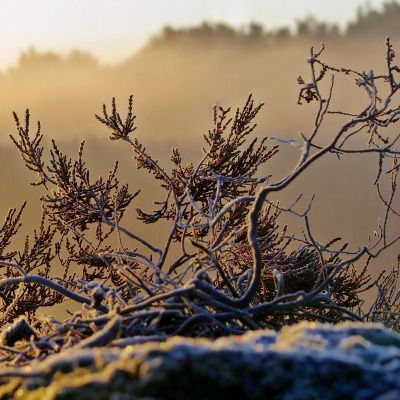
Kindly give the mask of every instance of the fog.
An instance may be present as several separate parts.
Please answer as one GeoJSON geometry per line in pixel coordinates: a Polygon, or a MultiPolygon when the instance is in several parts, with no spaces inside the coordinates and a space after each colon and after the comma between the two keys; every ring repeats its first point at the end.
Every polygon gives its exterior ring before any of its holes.
{"type": "MultiPolygon", "coordinates": [[[[319,48],[320,44],[315,36],[307,36],[245,45],[234,42],[211,43],[193,42],[159,44],[155,41],[142,51],[119,65],[112,67],[101,67],[95,58],[77,51],[63,57],[55,53],[39,53],[33,49],[22,54],[18,65],[0,76],[0,141],[2,196],[0,203],[0,213],[5,216],[9,207],[17,207],[28,199],[28,206],[22,220],[24,226],[22,233],[28,233],[40,220],[39,196],[43,193],[40,188],[29,187],[29,182],[35,180],[35,176],[25,169],[16,149],[10,143],[9,134],[16,134],[12,113],[16,111],[22,120],[26,108],[30,109],[33,122],[40,119],[46,144],[54,138],[65,152],[73,156],[81,140],[86,140],[88,164],[95,174],[105,174],[116,158],[121,161],[121,182],[128,181],[133,190],[142,189],[142,193],[136,201],[135,206],[148,205],[150,199],[158,200],[157,183],[143,171],[136,171],[129,149],[120,144],[108,141],[108,132],[94,117],[94,113],[100,113],[103,102],[110,104],[112,97],[116,97],[121,113],[126,109],[129,95],[133,93],[137,127],[136,135],[153,156],[169,167],[168,157],[171,147],[180,147],[185,161],[195,161],[200,158],[203,134],[212,127],[212,108],[214,104],[234,108],[242,106],[251,92],[256,102],[266,103],[257,118],[258,126],[254,133],[260,137],[298,138],[298,132],[309,133],[313,126],[316,105],[297,105],[299,74],[307,81],[309,74],[307,62],[311,46],[319,48]]],[[[333,157],[323,160],[277,197],[283,204],[290,204],[300,192],[304,193],[305,205],[314,192],[316,196],[310,217],[315,236],[322,244],[338,236],[351,243],[353,250],[367,241],[368,235],[377,229],[383,210],[373,186],[377,164],[376,157],[344,157],[339,161],[333,157]]],[[[334,65],[383,73],[386,63],[384,37],[349,37],[337,35],[327,39],[324,60],[334,65]]],[[[335,83],[333,105],[349,112],[360,111],[369,99],[349,79],[335,83]]],[[[267,165],[265,173],[273,173],[276,180],[288,173],[296,163],[299,154],[292,147],[285,148],[267,165]]],[[[400,251],[398,245],[387,251],[377,264],[377,270],[388,268],[395,262],[400,251]]],[[[133,209],[128,222],[140,234],[154,236],[154,226],[141,227],[137,222],[133,224],[135,213],[133,209]]],[[[337,131],[341,122],[331,119],[321,130],[322,138],[328,138],[337,131]]],[[[284,215],[282,220],[290,224],[292,232],[298,235],[301,221],[284,215]]],[[[393,38],[394,48],[400,49],[400,36],[393,38]]],[[[21,249],[23,234],[13,244],[21,249]]],[[[162,231],[157,239],[163,242],[162,231]]],[[[271,139],[270,146],[277,143],[271,139]]]]}

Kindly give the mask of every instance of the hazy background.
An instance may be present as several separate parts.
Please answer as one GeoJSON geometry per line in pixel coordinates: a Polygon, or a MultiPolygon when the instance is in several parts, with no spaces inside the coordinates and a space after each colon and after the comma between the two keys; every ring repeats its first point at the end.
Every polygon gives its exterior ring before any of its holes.
{"type": "MultiPolygon", "coordinates": [[[[133,191],[141,187],[143,193],[135,205],[142,205],[154,196],[156,184],[144,173],[135,171],[129,149],[108,140],[108,131],[95,120],[94,115],[115,96],[122,112],[126,109],[128,96],[133,93],[138,129],[137,136],[154,156],[167,164],[171,146],[183,148],[184,161],[193,161],[199,156],[202,136],[212,125],[212,104],[235,107],[243,105],[248,95],[253,92],[254,101],[267,103],[258,116],[257,136],[296,138],[298,131],[310,132],[316,105],[297,105],[298,86],[295,78],[300,74],[306,79],[309,73],[306,61],[311,46],[319,47],[322,40],[326,45],[325,60],[333,65],[385,72],[385,37],[391,35],[395,50],[400,48],[400,5],[396,2],[370,1],[263,1],[136,1],[16,1],[2,1],[5,12],[0,29],[0,180],[3,188],[0,203],[0,215],[5,215],[8,208],[19,206],[26,198],[29,202],[23,221],[27,233],[39,220],[38,198],[43,192],[28,185],[35,177],[26,171],[7,135],[15,132],[12,111],[16,111],[22,119],[26,107],[30,109],[33,121],[40,120],[47,143],[53,137],[67,153],[74,155],[80,141],[86,139],[88,163],[96,174],[106,172],[117,158],[122,162],[121,181],[128,181],[133,191]]],[[[310,218],[316,237],[323,243],[339,235],[353,244],[353,249],[366,242],[368,235],[377,229],[377,220],[383,214],[373,187],[376,158],[345,157],[340,163],[332,157],[313,168],[287,192],[281,194],[279,199],[289,203],[302,191],[308,199],[312,193],[318,194],[310,218]]],[[[334,104],[347,111],[359,111],[367,100],[354,86],[351,80],[336,86],[334,104]]],[[[291,149],[281,152],[266,170],[278,177],[290,171],[296,161],[297,152],[291,149]]],[[[391,267],[400,251],[398,246],[389,250],[377,264],[377,268],[391,267]]],[[[330,135],[338,127],[333,122],[324,127],[322,135],[330,135]]],[[[288,220],[296,234],[301,221],[288,220]]],[[[135,229],[140,233],[142,228],[135,223],[135,229]]]]}

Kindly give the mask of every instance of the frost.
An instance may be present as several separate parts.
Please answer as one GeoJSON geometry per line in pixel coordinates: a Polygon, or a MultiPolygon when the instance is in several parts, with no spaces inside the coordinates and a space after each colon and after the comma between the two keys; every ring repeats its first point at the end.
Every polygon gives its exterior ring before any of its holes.
{"type": "Polygon", "coordinates": [[[391,399],[400,399],[400,336],[378,324],[350,323],[334,325],[304,322],[296,325],[286,327],[279,332],[268,330],[253,331],[245,334],[212,340],[174,337],[162,343],[154,342],[129,346],[123,349],[109,347],[81,349],[70,349],[60,354],[50,356],[42,362],[38,360],[34,363],[31,376],[27,372],[25,378],[12,378],[11,369],[0,385],[0,399],[13,388],[16,398],[23,392],[23,398],[31,400],[45,398],[49,400],[74,399],[88,399],[95,391],[97,399],[175,399],[230,399],[234,397],[242,400],[255,399],[303,400],[349,398],[357,400],[374,400],[391,392],[391,399]]]}

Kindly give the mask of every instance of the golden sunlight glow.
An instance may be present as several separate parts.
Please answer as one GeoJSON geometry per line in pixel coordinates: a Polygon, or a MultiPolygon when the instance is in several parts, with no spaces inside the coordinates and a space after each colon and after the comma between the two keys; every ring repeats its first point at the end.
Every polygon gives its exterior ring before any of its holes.
{"type": "MultiPolygon", "coordinates": [[[[188,2],[184,0],[150,0],[146,1],[112,0],[56,0],[2,0],[2,14],[0,29],[1,45],[0,69],[16,63],[20,53],[31,47],[41,51],[48,50],[64,53],[77,49],[88,51],[96,56],[103,63],[113,63],[123,60],[146,44],[149,37],[158,33],[163,26],[189,26],[196,25],[204,21],[215,22],[224,22],[239,27],[255,20],[270,29],[286,26],[293,28],[296,21],[312,15],[321,20],[342,26],[355,17],[357,9],[360,5],[366,5],[365,0],[338,0],[334,1],[324,0],[288,0],[282,1],[264,0],[196,0],[188,2]]],[[[372,7],[379,7],[384,0],[370,0],[368,4],[372,7]]]]}
{"type": "MultiPolygon", "coordinates": [[[[313,14],[321,21],[335,22],[340,26],[356,17],[357,6],[365,5],[365,1],[287,0],[280,2],[273,0],[197,0],[188,2],[183,0],[115,1],[97,0],[36,0],[3,0],[3,20],[0,26],[1,47],[0,72],[0,158],[7,167],[0,171],[0,181],[12,196],[5,196],[0,203],[0,214],[5,215],[8,208],[39,196],[27,186],[32,178],[25,169],[14,148],[10,151],[9,133],[15,133],[14,110],[23,121],[25,109],[29,107],[32,117],[31,130],[35,130],[34,121],[41,120],[45,141],[52,139],[66,143],[66,154],[75,154],[77,143],[83,139],[88,140],[87,151],[88,162],[95,173],[107,171],[116,159],[128,159],[121,167],[121,181],[132,182],[132,188],[139,189],[149,181],[139,173],[132,176],[133,166],[129,152],[114,144],[105,144],[108,134],[93,117],[100,112],[102,104],[115,96],[121,110],[125,110],[127,98],[133,93],[138,128],[135,134],[161,163],[168,163],[171,146],[179,146],[186,161],[198,158],[203,135],[212,125],[212,104],[235,108],[242,105],[251,92],[256,103],[265,101],[266,105],[258,116],[256,134],[260,137],[296,138],[299,131],[308,132],[313,128],[314,105],[297,106],[298,85],[296,78],[300,75],[307,79],[309,71],[306,61],[311,46],[319,47],[321,42],[309,37],[277,41],[270,45],[243,46],[234,41],[210,49],[200,41],[196,45],[176,46],[170,41],[164,46],[146,45],[151,35],[160,35],[164,26],[187,28],[200,25],[203,20],[215,24],[222,21],[238,31],[251,21],[257,21],[270,31],[286,25],[293,29],[297,21],[313,14]]],[[[375,231],[378,206],[368,186],[355,191],[351,183],[365,181],[374,169],[376,164],[355,164],[344,159],[338,166],[333,160],[312,171],[292,187],[296,195],[312,184],[317,190],[327,182],[336,190],[318,193],[314,213],[321,216],[316,229],[323,240],[330,240],[339,227],[344,233],[344,239],[364,243],[367,232],[375,231]],[[349,212],[345,206],[348,202],[364,205],[349,212]],[[344,185],[340,177],[351,171],[351,181],[344,185]],[[324,207],[334,203],[336,207],[324,207]]],[[[365,39],[349,39],[339,36],[326,43],[325,60],[337,66],[348,66],[356,69],[385,68],[385,50],[382,37],[371,38],[368,43],[373,52],[365,48],[365,39]]],[[[337,83],[333,102],[343,109],[352,111],[355,105],[366,101],[352,85],[337,83]]],[[[278,162],[269,164],[270,173],[285,173],[293,167],[288,161],[293,159],[295,149],[290,148],[278,162]]],[[[28,229],[37,225],[37,219],[33,218],[23,225],[28,229]]],[[[369,1],[370,7],[380,7],[382,0],[369,1]]],[[[154,194],[151,190],[147,198],[141,197],[141,201],[149,202],[154,194]]],[[[293,193],[285,193],[287,197],[291,202],[293,193]]],[[[331,124],[327,130],[338,128],[331,124]]],[[[393,42],[398,48],[398,37],[393,42]]]]}

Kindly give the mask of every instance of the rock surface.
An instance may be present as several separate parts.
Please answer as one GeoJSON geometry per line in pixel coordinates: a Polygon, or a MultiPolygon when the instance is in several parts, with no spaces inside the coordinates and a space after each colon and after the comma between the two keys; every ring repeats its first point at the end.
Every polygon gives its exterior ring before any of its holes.
{"type": "Polygon", "coordinates": [[[215,341],[175,337],[164,342],[130,346],[123,349],[105,348],[70,350],[58,355],[50,356],[46,360],[33,362],[30,370],[21,370],[23,377],[2,378],[0,389],[0,399],[47,400],[86,399],[103,399],[122,400],[139,399],[148,400],[165,399],[184,400],[207,399],[251,399],[308,400],[319,399],[400,400],[400,335],[385,329],[381,325],[348,323],[335,326],[311,323],[301,323],[283,329],[278,333],[271,331],[250,332],[242,336],[222,338],[215,341]]]}

